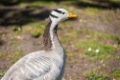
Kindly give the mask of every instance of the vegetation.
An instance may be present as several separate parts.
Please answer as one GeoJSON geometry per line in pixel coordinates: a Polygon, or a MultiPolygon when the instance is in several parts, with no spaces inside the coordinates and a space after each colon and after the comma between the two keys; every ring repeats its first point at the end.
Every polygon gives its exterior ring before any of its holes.
{"type": "Polygon", "coordinates": [[[3,55],[3,52],[0,51],[0,59],[3,55]]]}
{"type": "Polygon", "coordinates": [[[5,70],[1,72],[0,73],[0,77],[4,75],[6,72],[6,70],[5,70]]]}
{"type": "Polygon", "coordinates": [[[112,70],[114,71],[113,72],[111,76],[114,78],[118,79],[119,80],[120,78],[120,68],[116,68],[112,70]]]}
{"type": "Polygon", "coordinates": [[[8,55],[7,57],[11,59],[12,59],[11,64],[13,64],[17,61],[18,61],[21,56],[23,56],[23,54],[22,50],[18,50],[13,53],[8,55]]]}
{"type": "Polygon", "coordinates": [[[96,68],[94,69],[92,69],[88,71],[83,74],[88,80],[110,80],[110,79],[107,74],[103,73],[98,73],[98,69],[96,68]]]}

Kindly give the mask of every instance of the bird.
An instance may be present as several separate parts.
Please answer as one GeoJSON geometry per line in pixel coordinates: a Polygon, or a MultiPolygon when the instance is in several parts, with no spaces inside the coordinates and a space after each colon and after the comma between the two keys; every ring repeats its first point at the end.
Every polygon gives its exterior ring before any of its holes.
{"type": "Polygon", "coordinates": [[[61,22],[70,18],[76,18],[77,16],[76,14],[69,12],[65,9],[61,8],[56,8],[58,9],[53,9],[50,13],[48,17],[48,21],[44,31],[43,38],[43,42],[44,48],[43,50],[39,50],[34,52],[32,52],[26,55],[20,59],[14,64],[10,68],[2,78],[1,80],[61,80],[64,73],[64,71],[66,60],[66,54],[64,49],[59,40],[57,33],[58,24],[61,22]]]}

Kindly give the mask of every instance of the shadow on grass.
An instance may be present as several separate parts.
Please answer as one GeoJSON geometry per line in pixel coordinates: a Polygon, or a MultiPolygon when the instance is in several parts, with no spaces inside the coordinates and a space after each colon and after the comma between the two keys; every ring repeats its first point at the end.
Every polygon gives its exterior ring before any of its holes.
{"type": "MultiPolygon", "coordinates": [[[[18,5],[21,3],[31,3],[37,1],[41,1],[39,0],[0,0],[0,6],[1,4],[0,9],[0,27],[7,27],[13,25],[17,26],[21,26],[28,23],[35,21],[38,21],[46,19],[49,15],[50,11],[49,9],[44,9],[44,6],[35,5],[31,5],[21,9],[18,5]]],[[[60,0],[44,0],[44,2],[48,3],[52,1],[57,2],[55,3],[62,1],[60,0]]]]}
{"type": "MultiPolygon", "coordinates": [[[[38,0],[8,0],[10,1],[6,0],[0,0],[0,4],[3,6],[0,6],[0,27],[4,27],[3,26],[5,27],[13,25],[21,26],[28,23],[35,21],[38,21],[46,19],[49,15],[50,11],[49,9],[45,9],[44,6],[34,5],[30,5],[26,7],[21,9],[18,5],[21,3],[31,3],[35,1],[40,1],[38,0]]],[[[118,2],[113,2],[109,0],[91,0],[87,1],[83,0],[75,0],[75,2],[74,0],[70,6],[77,6],[79,8],[83,8],[92,7],[104,9],[109,9],[114,8],[112,9],[120,8],[120,1],[118,2]],[[92,2],[89,2],[90,1],[92,2]]],[[[44,0],[44,2],[48,3],[52,1],[53,2],[57,2],[55,3],[61,4],[60,2],[64,1],[62,0],[44,0]]]]}
{"type": "Polygon", "coordinates": [[[83,0],[79,0],[75,2],[74,5],[80,8],[85,8],[90,7],[104,9],[115,9],[120,8],[120,1],[108,0],[89,0],[87,1],[83,0]]]}
{"type": "Polygon", "coordinates": [[[41,6],[28,6],[23,9],[21,9],[17,7],[8,7],[0,8],[0,25],[1,27],[4,26],[16,25],[21,26],[27,23],[34,21],[43,20],[49,16],[50,10],[43,9],[45,8],[41,6]]]}
{"type": "Polygon", "coordinates": [[[40,1],[47,2],[47,3],[52,1],[55,2],[59,3],[60,2],[64,0],[0,0],[0,4],[6,6],[8,6],[12,5],[10,6],[15,5],[22,3],[31,3],[36,1],[40,1]]]}

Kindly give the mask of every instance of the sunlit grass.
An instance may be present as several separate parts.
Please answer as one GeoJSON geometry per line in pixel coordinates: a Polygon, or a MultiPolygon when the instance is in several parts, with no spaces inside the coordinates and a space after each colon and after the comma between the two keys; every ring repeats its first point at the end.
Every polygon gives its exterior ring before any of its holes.
{"type": "Polygon", "coordinates": [[[109,33],[101,33],[96,31],[84,29],[77,31],[80,33],[78,34],[89,35],[92,39],[96,38],[97,39],[108,40],[119,41],[117,40],[118,38],[118,37],[109,33]]]}
{"type": "MultiPolygon", "coordinates": [[[[25,3],[23,2],[22,4],[22,2],[18,5],[22,8],[23,8],[29,5],[31,6],[32,5],[41,6],[45,6],[50,5],[55,6],[56,4],[56,2],[52,1],[47,1],[49,2],[45,1],[34,1],[32,2],[25,3]]],[[[35,9],[37,8],[32,8],[35,9]]]]}
{"type": "Polygon", "coordinates": [[[6,71],[7,70],[2,70],[4,71],[0,72],[0,76],[1,76],[5,75],[6,71]]]}
{"type": "Polygon", "coordinates": [[[3,57],[3,53],[4,52],[0,51],[0,58],[3,57]]]}
{"type": "Polygon", "coordinates": [[[63,43],[68,44],[70,42],[70,38],[65,38],[67,37],[63,38],[60,38],[60,42],[63,43]]]}
{"type": "Polygon", "coordinates": [[[80,41],[75,44],[75,46],[77,49],[81,49],[84,50],[84,54],[90,57],[90,60],[104,60],[108,58],[115,52],[116,48],[115,48],[111,45],[100,42],[99,41],[91,40],[87,39],[89,40],[86,40],[80,41]],[[89,46],[91,49],[92,47],[92,51],[88,51],[89,46]],[[97,54],[96,49],[99,49],[99,51],[97,54]]]}
{"type": "Polygon", "coordinates": [[[110,80],[110,79],[107,74],[104,73],[100,74],[102,73],[98,73],[97,69],[92,69],[88,71],[83,74],[88,80],[110,80]]]}
{"type": "Polygon", "coordinates": [[[72,54],[70,50],[67,50],[66,53],[68,54],[66,54],[68,58],[73,58],[74,56],[73,52],[72,54]]]}
{"type": "Polygon", "coordinates": [[[102,10],[98,8],[93,8],[89,7],[86,9],[86,13],[88,16],[92,16],[95,17],[97,15],[99,15],[95,13],[97,13],[102,10]]]}
{"type": "Polygon", "coordinates": [[[105,43],[106,41],[108,42],[108,40],[113,41],[117,44],[115,45],[118,45],[117,42],[118,41],[116,36],[104,33],[94,32],[96,31],[90,30],[71,30],[66,32],[69,32],[67,33],[66,34],[66,35],[71,37],[71,39],[69,40],[76,39],[76,42],[74,43],[75,49],[77,49],[80,54],[82,50],[82,53],[90,58],[90,60],[104,60],[108,58],[112,55],[113,55],[113,54],[117,48],[118,47],[113,46],[113,44],[109,43],[105,43]],[[80,35],[84,35],[85,37],[85,35],[89,36],[89,37],[82,39],[81,40],[80,35]],[[88,51],[88,47],[89,48],[93,49],[90,51],[88,51]],[[98,50],[99,50],[99,52],[95,52],[98,50]]]}
{"type": "Polygon", "coordinates": [[[17,41],[10,41],[9,44],[12,45],[18,45],[20,43],[17,41]]]}
{"type": "Polygon", "coordinates": [[[17,51],[13,53],[8,55],[9,58],[19,57],[23,55],[23,54],[22,50],[17,50],[17,51]]]}
{"type": "Polygon", "coordinates": [[[111,75],[112,77],[118,80],[120,79],[120,68],[115,68],[114,70],[113,68],[113,73],[111,75]]]}
{"type": "Polygon", "coordinates": [[[14,64],[17,60],[18,62],[19,58],[23,56],[23,51],[22,50],[18,50],[13,53],[7,55],[7,58],[12,59],[11,64],[14,64]]]}
{"type": "Polygon", "coordinates": [[[78,39],[79,38],[78,33],[78,31],[76,30],[68,30],[66,34],[68,36],[72,38],[73,39],[78,39]]]}
{"type": "Polygon", "coordinates": [[[120,2],[119,0],[108,0],[112,2],[118,2],[116,3],[120,2]]]}
{"type": "Polygon", "coordinates": [[[42,35],[43,35],[45,26],[46,26],[45,22],[35,22],[25,25],[24,29],[23,27],[23,32],[29,33],[27,32],[29,32],[33,38],[36,38],[42,35]]]}

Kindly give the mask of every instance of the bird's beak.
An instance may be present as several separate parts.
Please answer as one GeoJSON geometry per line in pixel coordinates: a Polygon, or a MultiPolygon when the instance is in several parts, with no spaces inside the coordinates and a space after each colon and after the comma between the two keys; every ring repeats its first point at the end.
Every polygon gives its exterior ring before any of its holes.
{"type": "Polygon", "coordinates": [[[69,13],[68,19],[69,18],[77,18],[77,15],[72,13],[69,13]]]}

